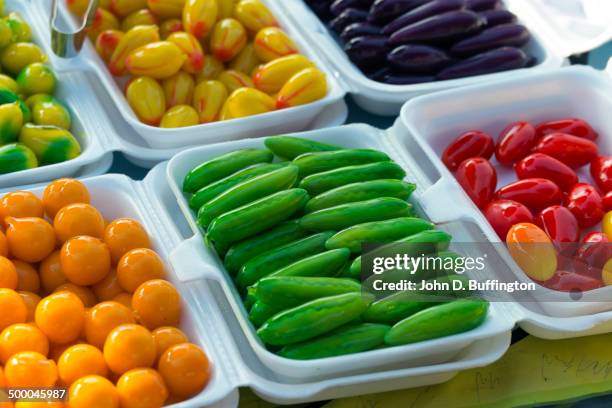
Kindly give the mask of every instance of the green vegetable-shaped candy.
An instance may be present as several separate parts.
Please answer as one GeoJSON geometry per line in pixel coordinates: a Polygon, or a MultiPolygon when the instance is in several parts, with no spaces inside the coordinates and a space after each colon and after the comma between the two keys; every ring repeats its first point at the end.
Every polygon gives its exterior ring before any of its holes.
{"type": "Polygon", "coordinates": [[[9,104],[0,105],[0,144],[7,144],[16,142],[23,124],[23,114],[17,101],[9,104]]]}
{"type": "Polygon", "coordinates": [[[76,139],[68,130],[53,126],[42,126],[27,124],[23,127],[18,141],[30,148],[35,154],[41,164],[52,164],[62,162],[76,158],[82,152],[79,143],[76,139]]]}
{"type": "Polygon", "coordinates": [[[55,75],[49,66],[39,62],[35,62],[22,69],[17,78],[17,82],[21,93],[28,96],[41,93],[46,94],[53,94],[56,86],[56,79],[55,75]]]}
{"type": "Polygon", "coordinates": [[[40,101],[33,104],[32,108],[32,120],[36,125],[47,126],[56,126],[68,130],[71,128],[72,123],[69,111],[58,101],[54,98],[51,97],[49,101],[40,101]]]}
{"type": "Polygon", "coordinates": [[[7,87],[0,86],[0,105],[12,103],[16,102],[18,103],[23,115],[23,122],[26,123],[31,120],[31,114],[30,110],[26,104],[19,97],[16,93],[7,87]]]}
{"type": "Polygon", "coordinates": [[[32,34],[30,26],[27,23],[18,13],[12,12],[6,17],[6,21],[10,28],[13,33],[15,43],[16,42],[23,42],[27,43],[32,41],[32,34]]]}
{"type": "Polygon", "coordinates": [[[38,162],[34,153],[27,147],[21,144],[15,143],[0,146],[0,174],[4,174],[24,170],[35,168],[38,166],[38,162]]]}
{"type": "Polygon", "coordinates": [[[4,49],[3,49],[0,55],[0,60],[2,67],[6,69],[6,71],[12,75],[17,75],[27,66],[33,63],[46,61],[47,57],[37,45],[31,43],[21,42],[11,44],[4,49]]]}
{"type": "MultiPolygon", "coordinates": [[[[0,88],[5,88],[9,90],[14,93],[18,93],[18,86],[15,80],[9,76],[2,74],[0,74],[0,88]]],[[[0,22],[2,21],[1,19],[0,22]]],[[[1,37],[1,32],[0,35],[1,37]]]]}
{"type": "Polygon", "coordinates": [[[0,48],[3,48],[9,45],[13,42],[14,38],[13,32],[10,27],[8,22],[4,19],[0,19],[0,48]]]}

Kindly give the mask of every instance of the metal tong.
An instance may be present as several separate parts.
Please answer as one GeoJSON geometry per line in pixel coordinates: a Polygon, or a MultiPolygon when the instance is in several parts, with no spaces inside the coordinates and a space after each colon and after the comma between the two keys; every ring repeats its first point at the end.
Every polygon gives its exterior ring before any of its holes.
{"type": "Polygon", "coordinates": [[[67,31],[59,26],[58,15],[59,0],[51,0],[51,15],[50,22],[52,51],[58,56],[64,58],[72,58],[78,55],[87,37],[87,32],[93,21],[100,0],[90,0],[86,11],[78,23],[78,27],[73,31],[67,31]]]}

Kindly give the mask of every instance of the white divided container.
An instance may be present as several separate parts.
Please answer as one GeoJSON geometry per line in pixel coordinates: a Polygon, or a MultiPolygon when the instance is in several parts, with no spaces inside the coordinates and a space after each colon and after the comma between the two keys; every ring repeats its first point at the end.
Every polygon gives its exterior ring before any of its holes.
{"type": "Polygon", "coordinates": [[[534,67],[464,78],[411,85],[390,85],[374,81],[368,78],[350,61],[340,45],[324,25],[302,0],[284,0],[280,2],[301,29],[303,33],[333,67],[348,92],[359,106],[374,114],[395,116],[407,100],[424,94],[481,83],[488,81],[495,82],[503,79],[522,75],[527,72],[547,70],[560,67],[566,63],[566,58],[571,55],[588,51],[603,44],[612,38],[612,7],[609,1],[593,0],[503,0],[505,7],[517,15],[521,23],[528,27],[533,38],[525,49],[538,60],[534,67]]]}
{"type": "MultiPolygon", "coordinates": [[[[463,334],[411,345],[383,349],[357,354],[317,360],[299,361],[281,357],[267,350],[256,334],[253,325],[249,322],[248,314],[229,276],[225,271],[222,262],[211,247],[204,247],[202,235],[197,227],[194,215],[188,207],[187,196],[181,192],[182,181],[188,172],[203,162],[228,152],[246,148],[264,148],[264,138],[258,138],[205,146],[184,151],[173,158],[168,164],[168,181],[195,236],[178,247],[174,257],[175,264],[197,261],[199,268],[177,268],[186,273],[180,277],[186,281],[206,278],[218,281],[234,313],[247,337],[250,346],[265,365],[283,376],[305,380],[321,378],[362,370],[374,370],[396,362],[414,365],[437,363],[448,360],[461,350],[476,340],[497,335],[512,328],[513,324],[505,321],[496,305],[492,305],[488,318],[484,324],[475,330],[463,334]]],[[[393,146],[380,130],[364,125],[352,125],[299,134],[308,138],[347,147],[364,148],[371,148],[385,151],[395,160],[408,170],[408,180],[415,180],[410,170],[413,165],[412,160],[404,157],[401,152],[393,146]]],[[[419,189],[413,199],[418,206],[419,189]]]]}
{"type": "MultiPolygon", "coordinates": [[[[398,123],[405,128],[410,137],[406,142],[412,149],[421,151],[421,164],[430,166],[434,184],[421,203],[426,213],[436,222],[444,222],[458,219],[473,220],[481,229],[489,242],[501,242],[499,238],[482,213],[471,201],[439,158],[448,144],[463,132],[474,129],[482,130],[496,137],[506,125],[514,121],[522,120],[537,123],[568,117],[580,117],[590,123],[600,134],[597,144],[603,155],[612,151],[612,123],[609,116],[612,111],[612,60],[607,73],[587,67],[571,67],[543,73],[532,73],[521,77],[444,92],[415,99],[404,106],[398,123]],[[439,200],[441,193],[451,198],[458,205],[444,207],[439,200]]],[[[584,293],[580,301],[573,301],[570,294],[539,287],[534,296],[544,312],[550,316],[565,317],[588,315],[612,309],[612,287],[605,287],[584,293]],[[601,299],[611,299],[606,302],[601,299]]],[[[513,170],[498,166],[498,187],[516,180],[513,170]]],[[[507,251],[503,251],[517,278],[525,282],[531,281],[512,260],[507,251]]],[[[580,179],[591,180],[586,167],[579,172],[580,179]]],[[[597,319],[610,320],[612,313],[595,315],[597,319]]],[[[584,317],[582,322],[588,322],[590,318],[584,317]]]]}
{"type": "MultiPolygon", "coordinates": [[[[318,67],[326,73],[329,87],[329,92],[323,99],[304,105],[254,116],[176,129],[164,129],[144,124],[137,118],[124,96],[122,82],[115,79],[108,70],[104,62],[98,55],[93,44],[87,40],[78,57],[71,60],[64,60],[54,55],[50,57],[55,65],[61,72],[82,71],[92,72],[108,94],[117,110],[113,110],[113,115],[117,112],[145,144],[145,147],[168,150],[248,137],[256,137],[287,132],[293,132],[310,128],[325,111],[331,109],[336,113],[343,112],[345,91],[340,85],[334,73],[328,69],[308,41],[292,22],[278,2],[273,0],[263,0],[277,18],[283,28],[295,41],[302,53],[315,62],[318,67]]],[[[31,10],[40,25],[48,25],[50,0],[44,0],[31,10]]],[[[61,0],[60,16],[66,24],[74,26],[74,20],[61,0]]],[[[338,119],[345,120],[341,113],[338,119]]]]}
{"type": "MultiPolygon", "coordinates": [[[[323,400],[435,384],[447,381],[462,370],[489,365],[501,357],[510,345],[509,326],[498,334],[485,337],[453,353],[453,357],[442,363],[424,363],[417,366],[395,362],[377,370],[363,370],[327,378],[300,380],[280,375],[262,364],[249,345],[239,325],[226,304],[216,282],[207,280],[185,281],[185,276],[202,267],[196,254],[186,253],[185,248],[191,248],[191,240],[181,243],[189,233],[189,229],[179,217],[176,199],[168,187],[165,164],[161,164],[150,172],[143,181],[136,182],[122,175],[106,175],[83,179],[92,196],[92,203],[109,219],[130,217],[140,221],[151,237],[153,248],[167,264],[168,279],[175,284],[183,299],[184,311],[181,327],[192,341],[203,348],[211,361],[212,379],[201,393],[188,400],[170,405],[171,408],[193,408],[214,407],[233,408],[238,406],[238,387],[250,387],[261,397],[271,402],[285,404],[323,400]]],[[[41,195],[45,185],[18,187],[41,195]]],[[[12,188],[0,193],[16,190],[12,188]]]]}
{"type": "MultiPolygon", "coordinates": [[[[89,86],[82,76],[74,76],[61,74],[56,76],[58,81],[55,97],[66,105],[70,111],[73,123],[71,131],[79,142],[82,150],[81,154],[74,159],[64,162],[16,172],[0,175],[0,188],[4,187],[35,183],[54,179],[66,176],[83,176],[101,174],[107,171],[112,163],[112,155],[105,146],[104,138],[113,137],[114,129],[109,127],[107,121],[99,120],[99,112],[95,96],[92,92],[87,92],[89,86]]],[[[34,42],[41,45],[48,32],[41,31],[31,17],[31,4],[15,0],[6,0],[5,5],[5,12],[16,12],[23,16],[33,30],[34,42]]]]}

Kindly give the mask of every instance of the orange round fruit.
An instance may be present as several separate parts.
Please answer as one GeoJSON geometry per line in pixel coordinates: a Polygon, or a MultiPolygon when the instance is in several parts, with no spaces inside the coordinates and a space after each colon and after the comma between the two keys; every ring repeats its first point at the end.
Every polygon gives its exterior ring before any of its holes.
{"type": "Polygon", "coordinates": [[[5,235],[3,231],[0,231],[0,256],[8,257],[8,243],[5,235]]]}
{"type": "Polygon", "coordinates": [[[90,195],[86,185],[75,179],[64,178],[55,181],[49,184],[44,191],[42,200],[45,212],[52,220],[60,209],[67,205],[75,203],[90,203],[90,195]]]}
{"type": "Polygon", "coordinates": [[[51,343],[50,345],[49,358],[57,362],[58,362],[61,356],[66,350],[75,345],[80,344],[85,344],[85,342],[76,340],[78,341],[62,344],[55,344],[51,343]]]}
{"type": "Polygon", "coordinates": [[[0,200],[0,220],[3,226],[5,223],[5,218],[9,216],[18,218],[33,217],[37,217],[42,218],[44,214],[42,201],[34,194],[27,191],[16,191],[5,194],[0,200]]]}
{"type": "Polygon", "coordinates": [[[117,272],[119,283],[125,291],[132,293],[142,284],[150,280],[165,278],[165,272],[164,263],[157,253],[150,249],[144,248],[139,248],[131,250],[122,256],[117,266],[117,272]]]}
{"type": "Polygon", "coordinates": [[[70,386],[68,394],[68,406],[71,408],[119,408],[119,398],[118,393],[114,385],[107,379],[101,376],[91,375],[79,379],[70,386]]]}
{"type": "Polygon", "coordinates": [[[26,291],[36,293],[38,293],[40,289],[40,280],[38,272],[31,264],[21,261],[17,260],[13,260],[13,261],[18,277],[17,291],[26,291]]]}
{"type": "Polygon", "coordinates": [[[4,365],[8,361],[10,357],[17,353],[25,351],[32,351],[40,353],[46,357],[49,351],[49,344],[48,340],[42,331],[36,327],[30,324],[21,323],[12,325],[4,329],[0,334],[0,360],[4,365]]]}
{"type": "Polygon", "coordinates": [[[117,388],[119,395],[121,408],[161,408],[168,397],[168,391],[160,374],[155,370],[148,368],[141,368],[128,371],[120,377],[117,383],[117,388]]]}
{"type": "Polygon", "coordinates": [[[134,324],[126,324],[117,327],[112,330],[105,341],[104,348],[104,357],[107,364],[110,369],[117,374],[122,374],[135,368],[147,368],[152,366],[155,362],[156,354],[155,343],[152,335],[147,329],[142,326],[134,324]]]}
{"type": "Polygon", "coordinates": [[[182,308],[180,295],[174,286],[167,281],[163,280],[150,280],[140,285],[133,295],[132,300],[132,308],[135,312],[137,317],[142,324],[151,330],[164,326],[177,326],[180,324],[182,308]]]}
{"type": "Polygon", "coordinates": [[[10,260],[3,256],[0,256],[0,288],[5,288],[15,290],[19,284],[17,270],[15,264],[10,260]]]}
{"type": "Polygon", "coordinates": [[[210,364],[207,355],[196,345],[189,343],[183,343],[172,347],[165,351],[160,360],[158,366],[158,370],[172,395],[182,398],[187,398],[198,394],[205,386],[209,380],[210,374],[210,364]]]}
{"type": "Polygon", "coordinates": [[[135,324],[135,319],[133,313],[130,309],[119,303],[111,301],[107,301],[98,304],[93,307],[87,312],[85,320],[85,337],[89,343],[101,349],[104,347],[104,344],[110,332],[117,327],[126,324],[135,324]]]}
{"type": "Polygon", "coordinates": [[[112,300],[121,304],[127,307],[131,310],[132,310],[132,304],[131,306],[132,298],[132,294],[126,292],[122,292],[114,297],[112,300]]]}
{"type": "Polygon", "coordinates": [[[102,352],[97,348],[91,345],[83,344],[77,344],[66,349],[59,359],[57,364],[60,381],[65,385],[69,386],[80,378],[90,375],[98,375],[104,377],[108,376],[108,370],[102,352]]]}
{"type": "Polygon", "coordinates": [[[8,217],[5,219],[7,226],[6,235],[10,253],[16,258],[23,261],[31,263],[40,262],[52,253],[55,248],[56,242],[55,233],[52,226],[44,219],[35,217],[21,218],[8,217]]]}
{"type": "Polygon", "coordinates": [[[78,339],[84,326],[85,314],[85,309],[83,304],[79,297],[73,293],[66,291],[62,291],[50,295],[40,301],[36,309],[35,314],[35,320],[36,324],[43,332],[51,342],[62,344],[71,342],[78,339]]]}
{"type": "Polygon", "coordinates": [[[97,238],[85,236],[78,236],[66,241],[62,247],[60,255],[61,268],[64,274],[70,282],[82,286],[92,285],[100,282],[107,276],[111,268],[111,264],[110,253],[106,244],[97,238]]]}
{"type": "Polygon", "coordinates": [[[92,286],[92,289],[97,298],[99,302],[106,301],[110,301],[116,296],[122,293],[124,291],[119,284],[116,271],[112,270],[103,280],[92,286]]]}
{"type": "Polygon", "coordinates": [[[56,384],[58,377],[57,368],[55,362],[46,358],[45,356],[39,353],[30,351],[16,353],[8,360],[4,369],[7,385],[13,388],[48,388],[52,387],[56,384]]]}
{"type": "Polygon", "coordinates": [[[68,282],[68,280],[65,276],[61,268],[60,255],[60,251],[57,250],[53,252],[40,263],[39,268],[39,274],[41,282],[41,285],[45,293],[51,293],[58,287],[68,282]]]}
{"type": "Polygon", "coordinates": [[[21,297],[23,301],[26,306],[27,312],[26,322],[34,322],[35,316],[35,311],[36,307],[41,300],[41,297],[35,293],[30,292],[26,291],[19,291],[18,293],[21,297]]]}
{"type": "Polygon", "coordinates": [[[97,209],[89,204],[79,203],[75,203],[66,206],[58,211],[54,219],[53,225],[59,241],[62,243],[73,237],[84,235],[98,238],[102,238],[104,234],[105,222],[103,217],[97,209]]]}
{"type": "Polygon", "coordinates": [[[3,330],[9,326],[19,323],[25,323],[27,318],[27,307],[21,296],[15,291],[11,289],[0,288],[0,330],[3,330]]]}
{"type": "Polygon", "coordinates": [[[93,292],[89,287],[81,286],[76,285],[72,283],[66,283],[56,288],[54,292],[67,291],[73,293],[79,297],[85,307],[88,308],[95,306],[97,302],[97,298],[93,292]]]}
{"type": "Polygon", "coordinates": [[[109,247],[112,255],[113,262],[118,262],[123,255],[132,249],[141,248],[149,248],[150,244],[149,235],[138,221],[128,218],[121,218],[113,221],[106,227],[104,235],[104,240],[109,247]]]}
{"type": "Polygon", "coordinates": [[[152,332],[156,345],[157,355],[159,359],[163,353],[171,347],[180,344],[189,342],[187,336],[180,330],[174,327],[161,327],[156,329],[152,332]]]}

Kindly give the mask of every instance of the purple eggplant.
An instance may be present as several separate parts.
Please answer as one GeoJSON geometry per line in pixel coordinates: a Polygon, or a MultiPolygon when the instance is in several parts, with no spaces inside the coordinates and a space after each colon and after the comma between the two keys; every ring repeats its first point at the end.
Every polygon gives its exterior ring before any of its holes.
{"type": "Polygon", "coordinates": [[[436,81],[436,77],[427,75],[411,75],[391,73],[384,76],[381,81],[388,84],[399,85],[406,85],[424,83],[436,81]]]}
{"type": "Polygon", "coordinates": [[[487,29],[473,36],[460,41],[451,47],[450,52],[455,55],[462,56],[472,55],[504,46],[522,47],[530,40],[531,36],[527,28],[522,25],[514,24],[503,24],[487,29]]]}
{"type": "Polygon", "coordinates": [[[451,58],[442,50],[430,46],[414,44],[400,46],[392,50],[387,56],[387,60],[392,67],[403,72],[418,73],[435,73],[452,62],[451,58]]]}
{"type": "Polygon", "coordinates": [[[370,14],[368,20],[373,23],[382,25],[387,23],[405,13],[413,9],[421,6],[431,1],[432,0],[375,0],[370,9],[370,14]]]}
{"type": "Polygon", "coordinates": [[[483,21],[476,13],[466,10],[457,10],[437,15],[407,26],[397,31],[390,36],[389,43],[392,46],[397,46],[402,44],[418,42],[441,42],[455,40],[479,29],[482,25],[483,21]]]}
{"type": "Polygon", "coordinates": [[[381,31],[381,28],[366,22],[357,22],[349,25],[343,30],[340,36],[345,42],[347,42],[356,37],[365,36],[380,35],[381,31]]]}
{"type": "Polygon", "coordinates": [[[326,21],[333,17],[330,12],[330,6],[331,0],[305,0],[306,3],[311,9],[321,20],[326,21]]]}
{"type": "Polygon", "coordinates": [[[451,11],[462,9],[465,5],[465,0],[432,0],[432,1],[399,16],[384,27],[382,33],[385,35],[390,35],[406,26],[410,25],[433,16],[451,11]]]}
{"type": "Polygon", "coordinates": [[[376,67],[379,66],[386,61],[386,55],[388,51],[387,41],[387,37],[381,36],[364,36],[354,38],[347,43],[344,48],[345,51],[353,63],[362,68],[376,67]]]}
{"type": "Polygon", "coordinates": [[[490,28],[498,25],[507,24],[512,24],[518,21],[517,17],[511,12],[502,8],[497,10],[489,10],[482,12],[478,13],[480,17],[484,20],[485,24],[485,28],[490,28]]]}
{"type": "Polygon", "coordinates": [[[364,70],[364,74],[370,79],[379,82],[383,82],[383,80],[386,76],[391,74],[392,72],[390,68],[386,66],[385,67],[381,67],[374,70],[364,70]]]}
{"type": "Polygon", "coordinates": [[[331,3],[330,12],[335,16],[340,15],[345,9],[352,8],[367,10],[371,7],[373,0],[336,0],[331,3]]]}
{"type": "Polygon", "coordinates": [[[501,4],[500,0],[467,0],[466,7],[470,10],[479,12],[488,10],[497,9],[501,8],[501,4]]]}
{"type": "Polygon", "coordinates": [[[512,47],[502,47],[497,49],[489,51],[479,54],[450,66],[444,69],[437,74],[437,79],[444,80],[487,74],[504,71],[522,68],[526,66],[530,59],[522,50],[512,47]]]}
{"type": "Polygon", "coordinates": [[[356,22],[361,22],[365,21],[368,15],[368,11],[364,10],[356,9],[352,8],[348,8],[330,22],[331,29],[338,33],[340,33],[349,25],[356,22]]]}

